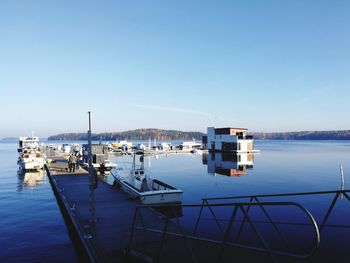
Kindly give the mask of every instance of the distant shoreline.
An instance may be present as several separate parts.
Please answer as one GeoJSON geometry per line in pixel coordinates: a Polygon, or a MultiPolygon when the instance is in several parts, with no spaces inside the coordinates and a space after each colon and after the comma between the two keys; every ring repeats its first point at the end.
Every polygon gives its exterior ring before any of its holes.
{"type": "MultiPolygon", "coordinates": [[[[205,133],[199,132],[188,132],[172,130],[148,129],[138,129],[136,130],[121,132],[115,132],[92,134],[92,140],[114,141],[119,140],[140,140],[144,141],[149,139],[154,140],[194,140],[192,139],[201,140],[205,133]]],[[[253,135],[254,139],[261,140],[350,140],[350,130],[340,130],[338,131],[310,131],[288,132],[270,132],[272,133],[259,132],[247,133],[253,135]]],[[[48,140],[87,140],[87,133],[66,133],[48,137],[48,140]]]]}
{"type": "MultiPolygon", "coordinates": [[[[171,140],[202,140],[202,136],[207,134],[200,132],[188,132],[172,130],[150,129],[138,129],[136,130],[121,132],[113,132],[92,134],[92,140],[97,141],[101,140],[103,141],[130,140],[137,141],[158,140],[162,141],[171,140]]],[[[259,140],[350,140],[350,130],[340,130],[336,131],[310,131],[288,132],[271,132],[267,133],[263,132],[259,132],[247,133],[253,135],[254,139],[259,140]]],[[[87,141],[87,133],[64,133],[44,138],[41,140],[54,141],[87,141]]],[[[1,139],[1,141],[18,141],[18,137],[6,137],[1,139]]]]}

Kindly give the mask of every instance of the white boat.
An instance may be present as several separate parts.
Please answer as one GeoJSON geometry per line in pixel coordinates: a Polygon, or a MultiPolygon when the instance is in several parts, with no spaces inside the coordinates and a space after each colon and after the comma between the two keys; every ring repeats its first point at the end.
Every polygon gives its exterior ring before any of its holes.
{"type": "MultiPolygon", "coordinates": [[[[103,161],[105,162],[99,163],[92,163],[92,166],[102,175],[108,175],[111,171],[111,170],[116,168],[117,166],[117,164],[107,159],[103,161]]],[[[88,165],[88,163],[85,164],[88,165]]]]}
{"type": "Polygon", "coordinates": [[[193,141],[185,141],[180,144],[179,147],[180,150],[191,150],[196,148],[198,149],[202,147],[202,144],[201,143],[197,143],[194,139],[193,141]]]}
{"type": "Polygon", "coordinates": [[[142,204],[148,205],[149,204],[179,203],[181,203],[181,199],[183,191],[178,189],[163,182],[159,180],[151,178],[150,176],[146,174],[143,163],[143,156],[140,157],[141,163],[141,167],[136,169],[135,164],[135,154],[134,159],[133,166],[130,172],[123,176],[120,171],[112,170],[111,173],[115,180],[115,184],[130,195],[140,200],[142,204]]]}
{"type": "Polygon", "coordinates": [[[26,171],[35,170],[39,170],[43,168],[45,163],[45,155],[40,151],[39,144],[39,138],[34,136],[29,136],[31,137],[20,137],[19,140],[19,146],[18,151],[19,155],[17,164],[18,163],[20,167],[20,168],[26,171]]]}

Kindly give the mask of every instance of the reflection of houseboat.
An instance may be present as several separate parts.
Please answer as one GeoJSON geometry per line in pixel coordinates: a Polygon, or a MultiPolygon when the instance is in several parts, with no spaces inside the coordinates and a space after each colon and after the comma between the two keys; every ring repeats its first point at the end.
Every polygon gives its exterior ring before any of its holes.
{"type": "Polygon", "coordinates": [[[113,170],[111,173],[115,180],[115,184],[130,195],[140,200],[142,204],[153,204],[176,203],[180,203],[183,191],[176,188],[156,179],[154,179],[147,175],[145,169],[144,170],[143,156],[140,157],[141,164],[139,168],[136,168],[135,161],[135,154],[134,159],[133,166],[130,173],[123,174],[120,170],[118,172],[113,170]]]}
{"type": "Polygon", "coordinates": [[[246,135],[248,129],[242,128],[221,128],[207,127],[207,136],[204,141],[206,141],[208,149],[212,152],[256,152],[259,150],[254,150],[253,140],[253,136],[246,135]]]}
{"type": "Polygon", "coordinates": [[[207,154],[203,154],[203,164],[207,164],[208,173],[219,174],[230,176],[236,176],[245,175],[249,172],[246,170],[253,169],[254,155],[251,153],[211,153],[207,154]]]}
{"type": "Polygon", "coordinates": [[[19,139],[19,143],[18,154],[19,152],[18,162],[17,162],[20,166],[20,168],[25,170],[25,171],[42,169],[45,163],[45,158],[44,154],[40,151],[39,146],[39,138],[37,137],[32,136],[28,137],[20,137],[19,139]]]}
{"type": "Polygon", "coordinates": [[[199,155],[203,154],[203,151],[201,149],[195,148],[196,149],[192,149],[190,152],[195,154],[199,154],[199,155]]]}

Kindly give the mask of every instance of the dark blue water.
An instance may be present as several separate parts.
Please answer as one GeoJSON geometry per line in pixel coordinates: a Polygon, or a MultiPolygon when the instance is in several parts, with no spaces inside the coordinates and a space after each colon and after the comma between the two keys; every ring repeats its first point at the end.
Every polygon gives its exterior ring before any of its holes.
{"type": "Polygon", "coordinates": [[[0,173],[0,256],[0,262],[77,262],[74,248],[68,234],[67,229],[48,180],[45,175],[38,175],[35,179],[35,174],[30,178],[17,173],[17,143],[0,143],[0,158],[1,162],[0,173]]]}
{"type": "MultiPolygon", "coordinates": [[[[295,192],[337,190],[341,187],[339,164],[343,165],[345,177],[345,188],[348,189],[350,177],[350,141],[257,141],[254,146],[262,152],[254,156],[253,167],[246,169],[245,174],[238,176],[230,176],[224,175],[222,167],[213,173],[211,168],[217,166],[236,166],[238,160],[227,161],[221,156],[207,156],[191,154],[162,155],[145,158],[145,166],[153,176],[179,188],[184,191],[183,202],[187,204],[199,203],[203,197],[212,197],[295,192]]],[[[63,219],[48,181],[45,175],[29,178],[17,174],[17,161],[16,143],[0,143],[0,158],[1,162],[0,173],[1,178],[0,189],[0,262],[77,262],[78,260],[63,219]]],[[[350,255],[348,248],[350,241],[350,232],[348,227],[343,226],[350,223],[350,203],[344,198],[338,200],[327,223],[335,227],[325,227],[321,232],[322,236],[319,250],[313,262],[348,262],[350,255]]],[[[329,207],[333,197],[329,195],[278,199],[278,201],[295,201],[300,203],[310,210],[317,220],[322,221],[329,207]]],[[[286,218],[293,221],[306,220],[303,215],[292,209],[281,208],[277,210],[271,210],[272,217],[282,220],[286,218]]],[[[131,161],[131,157],[113,157],[112,159],[122,163],[131,161]]],[[[291,228],[283,231],[297,233],[291,228]]]]}
{"type": "MultiPolygon", "coordinates": [[[[350,173],[350,142],[324,141],[256,141],[254,147],[262,151],[254,156],[253,168],[247,170],[247,174],[239,176],[226,176],[219,173],[209,173],[207,164],[203,164],[203,156],[194,154],[176,154],[145,157],[145,167],[156,177],[184,190],[183,199],[185,203],[199,202],[202,197],[213,197],[231,195],[241,195],[292,192],[334,190],[339,189],[341,184],[340,178],[339,165],[343,165],[345,176],[350,173]]],[[[131,157],[115,158],[116,162],[131,162],[131,157]]],[[[214,162],[220,163],[222,158],[219,154],[214,162]]],[[[210,163],[210,154],[207,158],[210,163]]],[[[350,185],[350,175],[348,180],[350,185]]],[[[234,160],[231,165],[234,166],[234,160]]]]}

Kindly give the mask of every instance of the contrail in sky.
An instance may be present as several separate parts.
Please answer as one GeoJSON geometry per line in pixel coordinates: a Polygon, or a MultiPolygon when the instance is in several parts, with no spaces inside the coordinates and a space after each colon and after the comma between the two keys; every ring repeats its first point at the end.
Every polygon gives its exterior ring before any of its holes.
{"type": "Polygon", "coordinates": [[[145,105],[135,104],[131,106],[139,108],[156,110],[163,111],[175,112],[192,114],[202,116],[209,118],[213,118],[216,123],[217,120],[221,120],[227,122],[232,122],[232,120],[228,120],[219,116],[217,112],[209,113],[210,112],[199,111],[191,109],[171,107],[160,106],[154,105],[145,105]]]}
{"type": "Polygon", "coordinates": [[[183,113],[187,113],[204,116],[207,117],[211,117],[211,118],[215,116],[215,114],[213,113],[204,112],[195,110],[182,108],[169,107],[150,105],[144,105],[136,104],[131,106],[145,109],[150,109],[164,111],[179,112],[183,113]]]}

